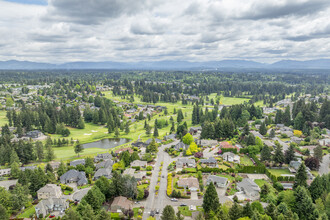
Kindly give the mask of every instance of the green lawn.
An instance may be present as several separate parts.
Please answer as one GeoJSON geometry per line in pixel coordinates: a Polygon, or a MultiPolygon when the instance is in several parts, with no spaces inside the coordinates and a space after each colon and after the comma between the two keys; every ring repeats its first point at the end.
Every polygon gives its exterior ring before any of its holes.
{"type": "Polygon", "coordinates": [[[268,182],[262,179],[255,179],[254,181],[260,188],[266,183],[268,182]]]}
{"type": "Polygon", "coordinates": [[[188,206],[179,206],[178,209],[181,213],[183,216],[192,216],[192,212],[199,211],[203,211],[203,208],[198,206],[195,208],[198,210],[192,211],[190,210],[188,206]]]}
{"type": "Polygon", "coordinates": [[[240,158],[240,164],[242,165],[249,166],[253,166],[254,165],[250,158],[246,155],[242,156],[240,158]]]}
{"type": "Polygon", "coordinates": [[[25,209],[23,213],[18,216],[18,218],[23,218],[21,219],[26,218],[30,218],[35,212],[35,206],[31,206],[30,208],[25,209]]]}
{"type": "Polygon", "coordinates": [[[8,124],[8,119],[6,117],[6,111],[5,110],[1,110],[0,113],[0,126],[4,126],[7,122],[8,124]]]}
{"type": "MultiPolygon", "coordinates": [[[[247,102],[251,99],[243,98],[227,97],[221,96],[220,100],[220,104],[226,105],[230,105],[241,104],[245,102],[247,102]]],[[[210,101],[213,97],[214,101],[216,101],[216,93],[213,93],[209,95],[209,96],[210,101]]]]}
{"type": "Polygon", "coordinates": [[[268,171],[272,174],[276,176],[281,176],[283,174],[293,174],[287,169],[268,169],[268,171]]]}

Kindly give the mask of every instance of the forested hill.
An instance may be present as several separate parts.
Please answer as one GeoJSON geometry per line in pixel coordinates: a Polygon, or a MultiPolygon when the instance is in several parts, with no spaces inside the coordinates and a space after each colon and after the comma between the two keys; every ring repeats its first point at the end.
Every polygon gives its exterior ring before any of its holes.
{"type": "Polygon", "coordinates": [[[203,70],[240,69],[268,69],[287,70],[300,69],[304,70],[315,69],[330,70],[330,59],[321,59],[317,60],[298,61],[294,60],[284,60],[270,64],[244,60],[226,60],[216,61],[200,62],[178,61],[173,61],[167,60],[163,61],[143,62],[114,62],[110,61],[102,62],[71,62],[60,64],[42,63],[36,62],[12,60],[8,61],[0,61],[0,69],[5,69],[9,70],[20,69],[32,70],[41,69],[118,69],[116,70],[123,69],[127,70],[130,69],[137,69],[160,70],[203,70]]]}

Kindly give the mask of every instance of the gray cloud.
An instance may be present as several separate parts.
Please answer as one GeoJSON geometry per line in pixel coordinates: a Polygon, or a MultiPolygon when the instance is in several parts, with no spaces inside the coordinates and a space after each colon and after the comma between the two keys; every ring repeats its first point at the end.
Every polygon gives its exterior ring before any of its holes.
{"type": "Polygon", "coordinates": [[[94,61],[122,61],[175,60],[202,61],[228,59],[253,59],[263,62],[275,61],[279,59],[307,59],[317,57],[330,57],[330,15],[329,0],[283,0],[279,1],[267,0],[184,0],[180,1],[172,0],[162,1],[156,0],[49,0],[49,6],[26,5],[6,2],[0,0],[0,8],[3,9],[0,15],[0,48],[0,60],[17,59],[43,62],[94,61]]]}

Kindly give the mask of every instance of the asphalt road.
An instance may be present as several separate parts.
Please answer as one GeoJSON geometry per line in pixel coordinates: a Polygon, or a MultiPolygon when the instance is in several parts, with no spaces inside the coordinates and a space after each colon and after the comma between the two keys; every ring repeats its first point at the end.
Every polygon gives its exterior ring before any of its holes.
{"type": "MultiPolygon", "coordinates": [[[[143,219],[147,219],[150,215],[150,211],[158,209],[162,211],[165,206],[171,202],[169,198],[168,198],[166,194],[167,188],[167,169],[168,165],[172,162],[172,158],[165,152],[165,148],[169,147],[178,143],[180,141],[175,141],[167,145],[164,145],[158,148],[157,159],[150,182],[149,193],[149,195],[145,203],[145,208],[143,216],[143,219]],[[158,176],[158,172],[161,171],[160,187],[159,188],[158,195],[155,195],[155,187],[157,184],[158,176]],[[163,166],[162,170],[159,169],[161,165],[161,162],[163,162],[163,166]],[[161,177],[164,176],[164,178],[161,177]]],[[[160,216],[155,216],[158,217],[160,216]]]]}

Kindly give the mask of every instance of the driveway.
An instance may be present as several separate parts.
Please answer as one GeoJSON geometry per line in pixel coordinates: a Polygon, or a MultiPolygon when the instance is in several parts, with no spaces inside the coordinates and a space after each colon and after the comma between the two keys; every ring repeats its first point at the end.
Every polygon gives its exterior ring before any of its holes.
{"type": "Polygon", "coordinates": [[[73,194],[72,199],[72,200],[76,200],[81,201],[82,199],[88,192],[91,188],[92,187],[87,187],[89,188],[86,188],[79,190],[73,194]]]}
{"type": "Polygon", "coordinates": [[[6,180],[4,181],[0,181],[0,187],[3,187],[7,190],[9,190],[9,187],[12,185],[16,185],[16,184],[18,180],[6,180]]]}
{"type": "Polygon", "coordinates": [[[322,163],[320,164],[319,173],[320,175],[327,174],[330,172],[329,165],[330,167],[330,154],[326,154],[328,155],[323,156],[322,163]]]}
{"type": "Polygon", "coordinates": [[[191,192],[191,200],[198,200],[198,193],[196,192],[191,192]]]}

